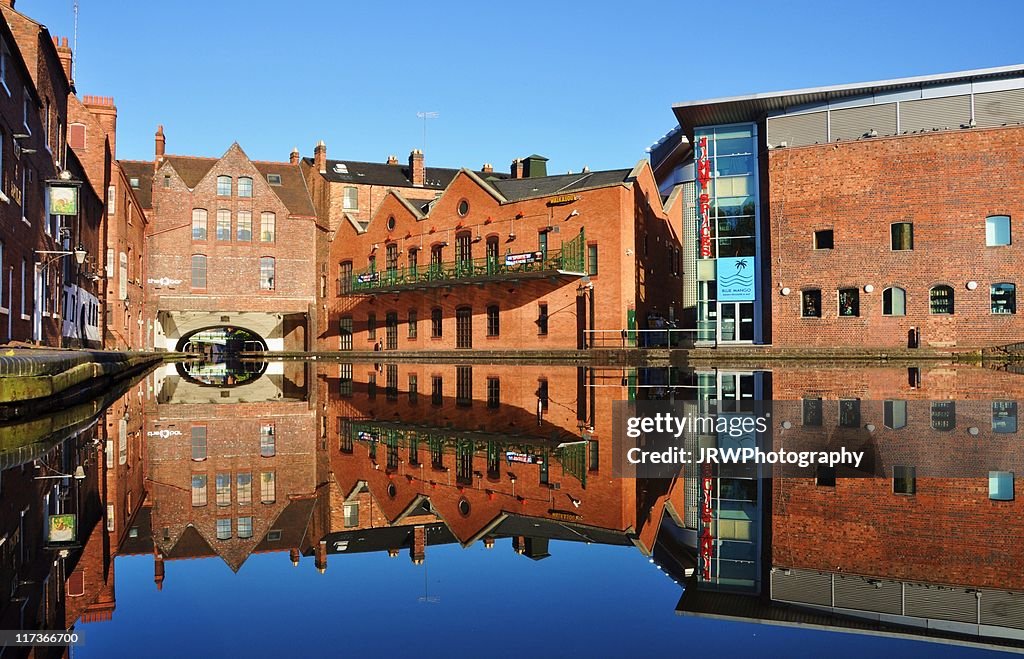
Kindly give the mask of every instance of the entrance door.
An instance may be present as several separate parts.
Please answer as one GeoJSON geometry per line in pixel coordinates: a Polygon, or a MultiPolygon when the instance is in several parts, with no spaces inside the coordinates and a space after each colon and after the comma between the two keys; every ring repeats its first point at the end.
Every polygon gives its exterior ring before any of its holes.
{"type": "Polygon", "coordinates": [[[472,349],[472,310],[468,307],[461,307],[456,310],[456,335],[457,343],[456,347],[460,349],[472,349]]]}
{"type": "Polygon", "coordinates": [[[754,339],[754,302],[720,302],[718,317],[718,343],[752,343],[754,339]]]}
{"type": "Polygon", "coordinates": [[[390,312],[386,314],[385,328],[386,334],[385,338],[386,342],[385,346],[387,350],[398,350],[398,317],[397,312],[390,312]]]}
{"type": "Polygon", "coordinates": [[[32,324],[32,337],[33,341],[40,342],[42,339],[42,316],[44,300],[44,270],[40,264],[36,264],[34,270],[34,284],[33,301],[32,324]]]}

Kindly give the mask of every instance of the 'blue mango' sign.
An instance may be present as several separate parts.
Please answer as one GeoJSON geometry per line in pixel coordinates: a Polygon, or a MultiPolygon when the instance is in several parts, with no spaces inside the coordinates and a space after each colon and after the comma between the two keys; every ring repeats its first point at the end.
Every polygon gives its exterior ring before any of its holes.
{"type": "Polygon", "coordinates": [[[756,299],[755,288],[754,257],[731,257],[717,259],[717,292],[719,301],[752,301],[756,299]]]}

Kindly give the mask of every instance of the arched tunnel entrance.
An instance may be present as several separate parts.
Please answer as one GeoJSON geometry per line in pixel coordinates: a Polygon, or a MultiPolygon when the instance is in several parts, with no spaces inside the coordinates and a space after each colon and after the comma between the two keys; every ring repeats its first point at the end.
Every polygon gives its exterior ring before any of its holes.
{"type": "Polygon", "coordinates": [[[242,352],[267,352],[267,342],[254,331],[234,326],[212,326],[195,330],[183,336],[177,344],[177,351],[196,355],[200,358],[178,363],[178,372],[184,378],[197,384],[208,386],[229,387],[241,385],[259,378],[267,368],[267,361],[257,358],[242,358],[242,352]]]}

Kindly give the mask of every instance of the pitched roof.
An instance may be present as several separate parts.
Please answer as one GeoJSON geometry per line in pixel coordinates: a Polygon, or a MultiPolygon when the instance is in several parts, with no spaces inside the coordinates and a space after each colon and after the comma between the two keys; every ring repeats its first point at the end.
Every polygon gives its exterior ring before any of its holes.
{"type": "Polygon", "coordinates": [[[254,166],[258,169],[265,179],[271,174],[278,174],[281,178],[281,185],[271,184],[270,186],[289,210],[292,215],[307,216],[312,217],[316,214],[305,181],[298,166],[280,162],[252,161],[254,166]]]}
{"type": "MultiPolygon", "coordinates": [[[[345,160],[328,160],[324,177],[331,182],[389,186],[396,187],[414,187],[411,178],[411,172],[407,163],[390,165],[386,164],[345,160]]],[[[425,184],[418,188],[442,190],[448,186],[460,170],[456,168],[425,167],[425,184]]],[[[499,180],[507,178],[511,175],[495,172],[476,172],[482,178],[499,180]]],[[[312,166],[314,161],[309,158],[303,159],[307,165],[312,166]]]]}
{"type": "Polygon", "coordinates": [[[190,189],[194,189],[201,180],[220,159],[218,158],[211,158],[188,156],[165,156],[165,160],[171,165],[184,182],[190,189]]]}
{"type": "Polygon", "coordinates": [[[133,189],[136,198],[141,206],[145,209],[152,209],[152,186],[154,170],[153,162],[120,160],[122,161],[118,161],[121,168],[129,179],[135,178],[139,179],[139,187],[133,189]]]}
{"type": "Polygon", "coordinates": [[[494,180],[488,182],[510,201],[572,192],[578,190],[622,184],[628,180],[633,169],[619,169],[573,174],[568,174],[529,178],[494,180]]]}

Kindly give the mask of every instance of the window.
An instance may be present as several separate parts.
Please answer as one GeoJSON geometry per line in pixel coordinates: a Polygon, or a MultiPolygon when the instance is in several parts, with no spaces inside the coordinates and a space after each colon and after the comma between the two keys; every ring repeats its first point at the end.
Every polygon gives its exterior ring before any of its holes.
{"type": "Polygon", "coordinates": [[[443,403],[443,380],[441,376],[435,376],[437,375],[431,377],[431,404],[435,406],[441,406],[443,403]]]}
{"type": "Polygon", "coordinates": [[[893,493],[900,494],[912,495],[916,493],[916,471],[915,467],[909,466],[893,466],[893,493]]]}
{"type": "Polygon", "coordinates": [[[823,406],[821,398],[802,399],[802,425],[809,427],[820,427],[823,423],[823,406]]]}
{"type": "Polygon", "coordinates": [[[191,287],[195,289],[205,289],[207,286],[207,257],[204,255],[193,255],[191,265],[191,287]]]}
{"type": "Polygon", "coordinates": [[[248,472],[236,474],[236,496],[238,504],[243,505],[251,504],[252,500],[252,474],[248,472]]]}
{"type": "MultiPolygon", "coordinates": [[[[113,216],[116,212],[116,204],[117,190],[115,185],[109,185],[107,192],[107,216],[113,216]]],[[[0,164],[2,164],[2,154],[0,154],[0,164]]],[[[2,144],[0,144],[0,151],[2,151],[2,144]]]]}
{"type": "Polygon", "coordinates": [[[855,288],[848,288],[846,289],[839,289],[838,296],[838,311],[840,317],[859,317],[859,289],[855,288]]]}
{"type": "Polygon", "coordinates": [[[462,407],[467,407],[472,405],[472,366],[458,366],[456,372],[456,405],[462,407]]]}
{"type": "Polygon", "coordinates": [[[165,175],[163,178],[163,186],[164,188],[168,188],[170,187],[171,177],[170,175],[165,175]]]}
{"type": "Polygon", "coordinates": [[[29,123],[29,119],[31,112],[32,99],[28,89],[25,87],[23,94],[23,126],[27,134],[31,135],[32,133],[29,123]]]}
{"type": "Polygon", "coordinates": [[[252,239],[252,214],[248,211],[239,211],[237,215],[237,240],[241,242],[250,242],[252,239]]]}
{"type": "Polygon", "coordinates": [[[261,498],[261,503],[274,503],[276,500],[276,487],[275,472],[270,471],[268,472],[261,472],[260,478],[261,498]]]}
{"type": "Polygon", "coordinates": [[[442,338],[442,310],[439,308],[434,308],[431,312],[431,334],[432,338],[442,338]]]}
{"type": "Polygon", "coordinates": [[[885,427],[892,429],[901,429],[907,425],[907,401],[903,400],[885,400],[883,403],[883,420],[885,427]]]}
{"type": "Polygon", "coordinates": [[[991,406],[992,408],[992,431],[998,433],[1017,433],[1017,403],[1014,401],[993,401],[991,406]]]}
{"type": "Polygon", "coordinates": [[[818,289],[808,289],[801,292],[802,299],[801,312],[802,317],[809,318],[821,318],[821,291],[818,289]]]}
{"type": "Polygon", "coordinates": [[[436,272],[440,270],[443,262],[443,245],[439,244],[431,246],[431,253],[430,268],[432,272],[436,272]]]}
{"type": "Polygon", "coordinates": [[[207,211],[204,209],[200,209],[193,209],[192,216],[192,240],[207,240],[207,211]]]}
{"type": "Polygon", "coordinates": [[[253,533],[253,519],[250,515],[246,517],[239,517],[237,520],[237,536],[242,539],[247,539],[252,537],[253,533]]]}
{"type": "Polygon", "coordinates": [[[413,248],[409,250],[408,257],[408,266],[409,274],[413,277],[417,276],[418,268],[418,249],[413,248]]]}
{"type": "Polygon", "coordinates": [[[191,429],[191,448],[193,461],[201,461],[206,460],[208,455],[207,438],[207,426],[193,426],[191,429]]]}
{"type": "Polygon", "coordinates": [[[1011,225],[1009,216],[999,215],[986,218],[986,246],[1005,246],[1011,244],[1011,225]]]}
{"type": "Polygon", "coordinates": [[[839,426],[849,428],[860,428],[860,399],[841,399],[839,402],[839,426]]]}
{"type": "Polygon", "coordinates": [[[227,506],[231,504],[231,478],[229,473],[216,473],[216,502],[218,506],[227,506]]]}
{"type": "Polygon", "coordinates": [[[413,339],[417,338],[418,326],[418,314],[416,309],[410,309],[408,313],[408,338],[413,339]]]}
{"type": "Polygon", "coordinates": [[[367,319],[367,335],[369,340],[376,340],[376,326],[377,326],[375,313],[369,313],[367,319]]]}
{"type": "Polygon", "coordinates": [[[408,390],[409,402],[416,405],[418,397],[418,374],[409,374],[408,379],[408,390]]]}
{"type": "Polygon", "coordinates": [[[930,314],[951,315],[954,313],[954,293],[952,287],[945,285],[939,285],[930,289],[929,299],[930,303],[930,314]]]}
{"type": "Polygon", "coordinates": [[[240,177],[238,180],[238,196],[241,197],[251,198],[253,194],[253,180],[248,177],[240,177]]]}
{"type": "Polygon", "coordinates": [[[590,244],[588,247],[588,275],[592,277],[598,275],[598,244],[590,244]]]}
{"type": "Polygon", "coordinates": [[[217,210],[216,227],[216,240],[221,241],[231,241],[231,214],[230,210],[224,209],[217,210]]]}
{"type": "Polygon", "coordinates": [[[891,249],[895,251],[913,250],[913,223],[904,222],[902,223],[895,223],[891,225],[891,249]]]}
{"type": "Polygon", "coordinates": [[[348,397],[352,396],[353,390],[353,368],[352,364],[341,364],[339,367],[339,396],[344,397],[348,397]]]}
{"type": "Polygon", "coordinates": [[[548,235],[546,230],[543,230],[538,233],[538,251],[540,251],[542,255],[542,258],[546,259],[548,251],[548,235]]]}
{"type": "Polygon", "coordinates": [[[275,425],[271,423],[265,423],[260,425],[260,456],[266,458],[275,456],[276,452],[275,425]]]}
{"type": "Polygon", "coordinates": [[[487,336],[492,337],[498,337],[500,332],[499,309],[498,305],[491,305],[486,308],[487,326],[487,336]]]}
{"type": "Polygon", "coordinates": [[[393,277],[396,275],[398,267],[398,245],[395,243],[391,243],[386,246],[385,263],[386,271],[389,276],[393,277]]]}
{"type": "Polygon", "coordinates": [[[814,232],[814,249],[819,250],[830,249],[834,248],[834,229],[818,230],[814,232]]]}
{"type": "Polygon", "coordinates": [[[353,350],[353,320],[351,316],[344,316],[339,319],[339,350],[353,350]]]}
{"type": "Polygon", "coordinates": [[[547,412],[549,408],[549,384],[547,379],[538,379],[538,387],[536,393],[541,411],[547,412]]]}
{"type": "Polygon", "coordinates": [[[344,295],[351,292],[352,287],[353,265],[351,261],[344,261],[339,264],[338,295],[344,295]]]}
{"type": "Polygon", "coordinates": [[[1009,283],[996,283],[991,285],[990,300],[991,314],[1016,314],[1015,284],[1009,283]]]}
{"type": "Polygon", "coordinates": [[[489,377],[487,380],[487,407],[493,409],[500,407],[500,380],[495,377],[489,377]]]}
{"type": "Polygon", "coordinates": [[[272,257],[261,257],[260,262],[260,290],[274,290],[275,286],[275,259],[272,257]]]}
{"type": "Polygon", "coordinates": [[[469,210],[469,204],[467,200],[464,199],[459,202],[457,209],[458,214],[463,217],[467,215],[469,210]]]}
{"type": "Polygon", "coordinates": [[[537,320],[538,332],[539,335],[548,335],[548,306],[545,302],[538,305],[538,316],[537,320]]]}
{"type": "Polygon", "coordinates": [[[931,404],[931,428],[938,431],[950,431],[956,428],[956,410],[954,401],[933,401],[931,404]]]}
{"type": "Polygon", "coordinates": [[[267,174],[266,177],[269,184],[275,186],[280,186],[282,183],[281,174],[267,174]]]}
{"type": "Polygon", "coordinates": [[[191,495],[193,507],[207,506],[207,476],[204,474],[193,474],[191,478],[191,495]]]}
{"type": "MultiPolygon", "coordinates": [[[[73,123],[69,125],[68,136],[68,145],[74,150],[84,149],[86,145],[86,126],[79,123],[73,123]]],[[[134,178],[131,180],[137,183],[132,187],[138,187],[137,182],[139,180],[134,178]]]]}
{"type": "Polygon", "coordinates": [[[883,290],[883,315],[890,316],[904,316],[906,313],[906,293],[904,289],[897,287],[890,287],[883,290]]]}
{"type": "Polygon", "coordinates": [[[231,519],[216,519],[216,538],[219,540],[226,540],[232,538],[231,519]]]}
{"type": "Polygon", "coordinates": [[[358,191],[356,187],[345,187],[343,193],[343,210],[358,210],[358,191]]]}
{"type": "Polygon", "coordinates": [[[372,400],[375,399],[377,390],[376,379],[376,373],[372,373],[368,375],[367,386],[367,397],[372,400]]]}
{"type": "Polygon", "coordinates": [[[359,526],[359,502],[350,502],[344,504],[344,528],[351,528],[359,526]]]}
{"type": "Polygon", "coordinates": [[[1003,471],[989,471],[989,499],[997,501],[1010,501],[1014,500],[1014,473],[1003,471]]]}
{"type": "Polygon", "coordinates": [[[272,212],[262,212],[260,219],[260,240],[263,242],[275,242],[276,226],[276,215],[272,212]]]}
{"type": "Polygon", "coordinates": [[[218,176],[216,180],[217,182],[217,196],[231,196],[232,192],[232,179],[228,176],[218,176]]]}

